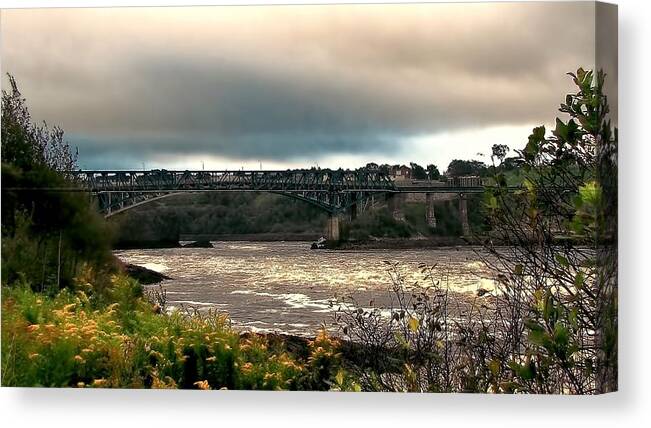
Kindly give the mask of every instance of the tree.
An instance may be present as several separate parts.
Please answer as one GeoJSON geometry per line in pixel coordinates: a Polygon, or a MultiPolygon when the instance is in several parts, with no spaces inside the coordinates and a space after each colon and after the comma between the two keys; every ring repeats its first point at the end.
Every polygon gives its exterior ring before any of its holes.
{"type": "Polygon", "coordinates": [[[440,173],[436,165],[432,164],[428,164],[426,168],[428,180],[437,180],[439,179],[441,174],[440,173]]]}
{"type": "Polygon", "coordinates": [[[26,102],[18,88],[16,81],[12,75],[7,74],[11,89],[10,91],[2,90],[2,107],[1,144],[2,162],[11,164],[24,170],[29,170],[41,166],[57,171],[70,171],[77,168],[77,151],[73,152],[63,137],[64,133],[60,127],[56,126],[49,128],[45,122],[41,125],[33,124],[26,102]]]}
{"type": "Polygon", "coordinates": [[[502,144],[494,144],[492,147],[492,153],[491,158],[495,163],[495,159],[499,160],[500,164],[504,161],[509,150],[509,146],[502,144]]]}
{"type": "Polygon", "coordinates": [[[63,172],[76,168],[76,158],[63,138],[63,132],[59,127],[50,128],[32,123],[30,113],[13,77],[9,75],[11,90],[2,92],[2,282],[10,285],[19,279],[32,285],[35,289],[56,288],[72,285],[74,278],[85,264],[91,266],[95,272],[105,268],[112,269],[112,258],[110,250],[111,233],[109,226],[89,203],[88,195],[80,192],[62,192],[50,189],[69,187],[68,179],[63,172]]]}
{"type": "Polygon", "coordinates": [[[412,162],[410,166],[412,170],[412,178],[422,180],[427,179],[427,173],[423,167],[417,164],[412,162]]]}
{"type": "Polygon", "coordinates": [[[385,174],[389,174],[391,169],[390,165],[386,164],[382,164],[378,166],[378,171],[385,174]]]}
{"type": "Polygon", "coordinates": [[[534,128],[525,147],[517,152],[515,163],[522,166],[524,183],[514,191],[501,168],[491,168],[494,183],[485,192],[485,209],[491,228],[480,253],[495,275],[495,290],[479,289],[475,296],[455,297],[445,278],[434,266],[420,265],[426,284],[408,283],[397,266],[389,263],[392,285],[387,306],[361,305],[349,296],[338,297],[336,319],[351,343],[362,343],[351,370],[359,376],[365,389],[394,391],[505,392],[572,394],[590,394],[614,391],[617,386],[617,130],[612,130],[607,118],[608,104],[602,91],[605,75],[579,69],[572,77],[579,91],[568,95],[560,111],[569,115],[569,121],[557,119],[555,128],[549,136],[543,126],[534,128]]]}
{"type": "Polygon", "coordinates": [[[449,177],[472,176],[482,176],[486,174],[487,170],[487,166],[483,162],[474,160],[462,160],[456,159],[451,161],[447,168],[446,175],[449,177]]]}
{"type": "Polygon", "coordinates": [[[517,152],[524,176],[524,186],[516,192],[511,192],[501,171],[495,175],[495,185],[486,195],[486,205],[492,226],[491,237],[486,246],[492,256],[485,260],[500,271],[501,285],[511,337],[519,338],[512,343],[513,355],[521,355],[526,358],[512,358],[510,366],[518,378],[518,389],[534,392],[547,392],[553,382],[561,390],[578,394],[610,392],[617,389],[617,154],[617,130],[612,131],[608,116],[608,103],[603,91],[604,74],[580,69],[570,75],[579,91],[568,95],[559,110],[569,115],[569,120],[556,119],[555,129],[548,135],[544,126],[534,128],[524,149],[517,152]]]}

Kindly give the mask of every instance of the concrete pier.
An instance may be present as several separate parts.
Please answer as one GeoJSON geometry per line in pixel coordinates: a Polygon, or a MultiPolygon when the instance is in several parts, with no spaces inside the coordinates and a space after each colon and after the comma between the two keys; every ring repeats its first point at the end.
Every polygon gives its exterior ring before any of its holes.
{"type": "Polygon", "coordinates": [[[434,208],[434,195],[431,193],[426,193],[426,219],[428,226],[433,227],[431,228],[436,228],[437,224],[434,208]]]}
{"type": "Polygon", "coordinates": [[[338,214],[334,214],[330,213],[327,220],[326,231],[326,240],[336,242],[340,240],[340,218],[338,214]]]}
{"type": "Polygon", "coordinates": [[[470,228],[468,219],[468,215],[467,198],[465,194],[459,194],[459,216],[461,223],[463,236],[470,236],[470,228]]]}
{"type": "Polygon", "coordinates": [[[350,217],[351,221],[354,221],[357,217],[359,213],[359,211],[361,207],[358,203],[354,203],[354,204],[350,206],[350,217]]]}
{"type": "Polygon", "coordinates": [[[405,221],[405,216],[402,210],[403,202],[404,204],[405,194],[403,193],[387,193],[387,202],[388,208],[394,220],[399,221],[405,221]]]}

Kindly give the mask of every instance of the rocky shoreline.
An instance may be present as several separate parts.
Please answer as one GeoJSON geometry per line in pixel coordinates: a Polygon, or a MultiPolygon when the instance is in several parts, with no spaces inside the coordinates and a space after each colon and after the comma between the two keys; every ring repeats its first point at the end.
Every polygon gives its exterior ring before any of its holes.
{"type": "MultiPolygon", "coordinates": [[[[472,245],[477,245],[481,243],[471,238],[448,236],[440,236],[436,237],[404,238],[379,238],[360,241],[342,241],[337,243],[327,242],[323,248],[334,250],[349,250],[402,249],[416,249],[450,247],[472,245]]],[[[205,239],[195,240],[189,243],[182,244],[177,241],[147,241],[123,243],[115,247],[116,250],[149,249],[180,248],[213,248],[211,241],[231,242],[236,241],[259,242],[277,242],[282,241],[305,242],[308,248],[316,239],[306,239],[309,237],[302,235],[284,235],[280,236],[275,234],[252,234],[250,235],[235,235],[221,236],[217,239],[205,239]]]]}
{"type": "Polygon", "coordinates": [[[474,245],[478,244],[471,239],[460,237],[433,237],[429,238],[388,238],[360,241],[348,241],[340,242],[335,245],[329,246],[330,249],[339,250],[364,250],[387,249],[422,249],[474,245]]]}
{"type": "MultiPolygon", "coordinates": [[[[391,361],[400,362],[400,349],[382,348],[378,348],[338,337],[337,338],[340,344],[340,348],[341,356],[345,363],[361,367],[367,367],[372,366],[384,372],[398,372],[401,368],[399,365],[391,364],[391,361]],[[386,358],[379,362],[377,355],[391,355],[395,358],[386,358]]],[[[265,333],[245,331],[239,334],[241,338],[259,337],[265,339],[270,347],[284,348],[291,354],[298,358],[305,359],[309,357],[309,343],[314,340],[314,337],[306,337],[280,333],[265,333]]]]}
{"type": "Polygon", "coordinates": [[[157,284],[165,280],[173,279],[172,278],[164,274],[141,266],[128,263],[122,261],[116,257],[116,263],[121,270],[127,275],[132,278],[138,280],[140,284],[145,285],[157,284]]]}

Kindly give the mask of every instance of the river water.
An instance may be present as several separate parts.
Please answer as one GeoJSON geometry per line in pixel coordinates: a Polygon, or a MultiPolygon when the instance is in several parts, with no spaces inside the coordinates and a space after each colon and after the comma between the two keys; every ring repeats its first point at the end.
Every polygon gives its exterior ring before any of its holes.
{"type": "Polygon", "coordinates": [[[211,309],[229,314],[234,327],[244,330],[284,333],[311,336],[324,324],[332,329],[334,308],[328,303],[336,296],[351,295],[362,306],[369,304],[379,306],[388,301],[388,290],[392,286],[386,262],[396,263],[407,284],[429,283],[419,268],[421,264],[436,265],[434,277],[455,292],[475,294],[479,288],[492,288],[491,273],[483,264],[474,249],[466,247],[404,250],[377,250],[349,251],[311,250],[308,242],[214,242],[214,248],[182,248],[131,250],[117,251],[116,255],[122,260],[161,272],[172,278],[161,283],[167,294],[168,309],[190,307],[205,311],[211,309]]]}

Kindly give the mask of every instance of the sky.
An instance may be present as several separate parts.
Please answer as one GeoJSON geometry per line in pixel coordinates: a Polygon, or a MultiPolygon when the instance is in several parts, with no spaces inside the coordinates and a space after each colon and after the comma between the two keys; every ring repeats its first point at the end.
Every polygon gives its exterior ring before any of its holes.
{"type": "Polygon", "coordinates": [[[435,164],[443,171],[453,158],[488,161],[492,144],[505,144],[514,149],[523,148],[533,126],[553,123],[560,103],[573,88],[566,72],[594,66],[594,2],[537,3],[268,6],[48,9],[3,10],[1,14],[1,68],[14,75],[35,119],[62,126],[70,143],[79,149],[79,166],[85,169],[279,169],[309,167],[356,168],[370,162],[435,164]]]}

